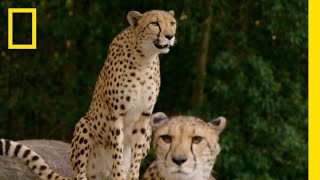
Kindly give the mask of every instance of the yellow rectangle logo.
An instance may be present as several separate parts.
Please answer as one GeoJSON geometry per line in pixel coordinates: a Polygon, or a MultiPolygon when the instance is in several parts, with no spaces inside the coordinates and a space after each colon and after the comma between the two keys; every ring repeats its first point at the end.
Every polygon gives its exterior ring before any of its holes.
{"type": "Polygon", "coordinates": [[[36,28],[37,24],[36,19],[36,8],[8,8],[8,49],[36,49],[36,40],[37,34],[36,28]],[[32,17],[32,43],[30,44],[13,44],[13,13],[31,13],[32,17]]]}

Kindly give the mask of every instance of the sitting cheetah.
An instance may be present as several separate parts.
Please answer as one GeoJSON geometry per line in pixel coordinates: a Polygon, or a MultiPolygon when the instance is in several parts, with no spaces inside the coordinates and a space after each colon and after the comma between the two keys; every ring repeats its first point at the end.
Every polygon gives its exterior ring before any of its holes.
{"type": "MultiPolygon", "coordinates": [[[[90,107],[87,113],[76,125],[71,145],[71,159],[74,175],[71,179],[84,180],[105,179],[138,180],[139,174],[140,162],[146,155],[150,145],[152,131],[150,125],[150,118],[159,93],[160,83],[160,79],[159,54],[168,53],[170,47],[174,45],[175,40],[176,24],[173,11],[152,10],[142,14],[136,11],[131,11],[126,15],[130,26],[115,37],[109,47],[108,56],[97,80],[90,107]]],[[[0,139],[0,155],[14,156],[20,158],[42,179],[69,179],[63,177],[52,171],[40,156],[25,146],[9,140],[0,139]]]]}
{"type": "Polygon", "coordinates": [[[212,121],[207,123],[198,118],[190,116],[178,116],[168,119],[164,113],[155,113],[151,118],[152,127],[154,131],[153,136],[153,147],[156,151],[156,159],[146,171],[143,177],[143,180],[212,180],[216,179],[210,174],[216,158],[220,151],[220,146],[218,142],[219,136],[226,124],[226,119],[223,117],[219,117],[212,121]]]}

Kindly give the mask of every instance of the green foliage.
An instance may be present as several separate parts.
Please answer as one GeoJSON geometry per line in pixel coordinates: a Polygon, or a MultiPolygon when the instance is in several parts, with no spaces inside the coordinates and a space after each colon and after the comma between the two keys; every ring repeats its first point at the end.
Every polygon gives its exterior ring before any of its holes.
{"type": "MultiPolygon", "coordinates": [[[[221,115],[228,119],[228,126],[221,136],[222,151],[217,160],[214,172],[221,179],[307,179],[307,163],[308,139],[307,135],[308,61],[307,1],[297,1],[277,0],[273,1],[261,0],[232,1],[215,0],[212,7],[207,6],[209,0],[197,1],[112,1],[107,3],[101,0],[93,1],[82,0],[78,1],[70,0],[44,1],[18,0],[16,1],[1,1],[0,6],[0,97],[0,137],[15,139],[48,138],[59,139],[70,142],[74,126],[88,108],[96,80],[107,53],[107,48],[114,36],[127,26],[126,13],[131,10],[145,11],[151,9],[174,9],[178,22],[177,43],[168,55],[161,55],[161,65],[162,87],[155,111],[165,111],[168,115],[179,114],[190,114],[209,120],[221,115]],[[7,11],[8,7],[37,7],[37,36],[38,50],[7,50],[7,11]],[[205,30],[204,22],[208,15],[208,7],[213,9],[209,50],[206,66],[206,77],[199,79],[197,65],[202,39],[205,30]],[[203,92],[205,99],[201,104],[194,104],[191,100],[195,89],[194,85],[196,81],[203,81],[205,85],[203,92]]],[[[155,154],[152,150],[140,169],[143,172],[154,158],[155,154]]],[[[28,31],[28,23],[15,23],[20,32],[28,31]]]]}

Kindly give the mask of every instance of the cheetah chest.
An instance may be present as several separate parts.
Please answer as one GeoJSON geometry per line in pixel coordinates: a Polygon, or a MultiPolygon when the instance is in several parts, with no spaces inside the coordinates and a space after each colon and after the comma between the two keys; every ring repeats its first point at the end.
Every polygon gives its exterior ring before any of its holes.
{"type": "MultiPolygon", "coordinates": [[[[130,166],[132,133],[135,124],[143,114],[151,114],[157,99],[159,93],[160,79],[159,71],[157,66],[151,66],[142,70],[135,69],[135,71],[129,71],[125,73],[115,73],[114,76],[124,78],[118,78],[119,81],[113,81],[113,86],[109,89],[104,90],[107,92],[112,91],[112,97],[107,97],[110,103],[113,103],[114,111],[118,115],[122,114],[123,121],[124,142],[123,159],[124,171],[127,172],[130,166]]],[[[111,172],[113,159],[111,155],[112,153],[110,149],[98,144],[94,149],[94,152],[90,154],[90,160],[88,166],[88,175],[92,175],[97,177],[109,177],[111,172]]]]}
{"type": "Polygon", "coordinates": [[[148,69],[139,73],[140,75],[137,81],[134,83],[136,86],[135,88],[131,89],[130,88],[123,91],[127,91],[127,94],[130,94],[130,101],[128,104],[129,110],[125,113],[124,118],[124,124],[125,144],[130,142],[131,132],[132,132],[135,122],[138,121],[142,114],[147,115],[152,113],[155,104],[159,93],[160,82],[160,78],[159,75],[154,74],[153,76],[146,76],[146,74],[151,74],[150,70],[148,69]]]}

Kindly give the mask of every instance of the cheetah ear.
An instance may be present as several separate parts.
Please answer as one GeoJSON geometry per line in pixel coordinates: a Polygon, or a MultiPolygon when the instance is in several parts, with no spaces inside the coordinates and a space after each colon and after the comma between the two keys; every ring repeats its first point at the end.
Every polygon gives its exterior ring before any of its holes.
{"type": "Polygon", "coordinates": [[[130,11],[127,15],[127,19],[130,25],[130,26],[135,27],[137,26],[137,23],[140,18],[142,15],[140,12],[136,11],[130,11]]]}
{"type": "Polygon", "coordinates": [[[212,124],[214,129],[216,130],[217,134],[220,134],[224,129],[226,125],[227,121],[225,117],[219,116],[221,117],[219,117],[215,119],[208,123],[212,124]]]}
{"type": "Polygon", "coordinates": [[[158,112],[151,115],[151,126],[153,131],[157,129],[160,126],[167,121],[168,121],[168,117],[162,112],[158,112]]]}
{"type": "Polygon", "coordinates": [[[168,11],[172,16],[174,16],[174,12],[175,11],[172,10],[168,11]]]}

